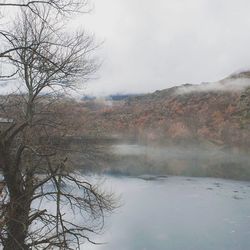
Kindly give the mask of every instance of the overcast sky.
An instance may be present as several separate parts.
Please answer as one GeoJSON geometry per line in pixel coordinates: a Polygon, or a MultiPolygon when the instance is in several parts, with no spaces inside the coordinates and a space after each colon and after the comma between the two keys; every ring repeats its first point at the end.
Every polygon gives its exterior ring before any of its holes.
{"type": "Polygon", "coordinates": [[[239,69],[250,68],[250,52],[249,48],[250,40],[250,0],[244,0],[128,0],[92,0],[95,6],[91,15],[81,15],[73,23],[82,25],[90,31],[95,33],[98,41],[105,41],[98,53],[104,62],[98,74],[98,79],[88,83],[86,91],[93,94],[122,93],[147,92],[185,83],[198,83],[206,81],[216,81],[239,69]]]}
{"type": "MultiPolygon", "coordinates": [[[[97,42],[105,41],[96,52],[99,58],[103,61],[102,66],[96,75],[96,79],[86,84],[82,93],[96,95],[105,95],[113,93],[145,93],[187,83],[197,84],[203,82],[211,82],[219,80],[236,71],[250,69],[250,0],[244,0],[124,0],[90,0],[94,6],[92,14],[80,14],[71,23],[74,28],[83,27],[89,32],[95,34],[97,42]]],[[[2,93],[9,90],[9,84],[0,89],[2,93]]]]}

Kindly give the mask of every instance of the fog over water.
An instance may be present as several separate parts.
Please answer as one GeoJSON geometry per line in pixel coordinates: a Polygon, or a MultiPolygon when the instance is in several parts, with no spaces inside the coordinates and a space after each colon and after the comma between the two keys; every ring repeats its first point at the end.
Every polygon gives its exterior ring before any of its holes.
{"type": "Polygon", "coordinates": [[[240,152],[237,150],[230,149],[217,146],[202,146],[189,144],[183,145],[173,145],[165,146],[130,144],[120,144],[118,145],[113,145],[110,150],[114,156],[114,161],[111,160],[109,164],[109,173],[116,174],[121,174],[133,176],[137,176],[142,174],[167,175],[177,175],[209,177],[218,177],[234,179],[250,180],[250,157],[248,153],[240,152]]]}

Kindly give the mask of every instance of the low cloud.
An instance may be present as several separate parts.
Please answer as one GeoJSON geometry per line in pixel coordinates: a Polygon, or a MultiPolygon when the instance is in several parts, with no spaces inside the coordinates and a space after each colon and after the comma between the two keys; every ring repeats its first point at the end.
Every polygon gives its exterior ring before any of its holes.
{"type": "Polygon", "coordinates": [[[179,87],[176,91],[177,94],[184,94],[194,92],[215,92],[219,91],[226,92],[239,92],[243,91],[248,87],[250,87],[250,78],[230,78],[232,77],[216,82],[207,83],[203,83],[199,85],[184,85],[179,87]]]}

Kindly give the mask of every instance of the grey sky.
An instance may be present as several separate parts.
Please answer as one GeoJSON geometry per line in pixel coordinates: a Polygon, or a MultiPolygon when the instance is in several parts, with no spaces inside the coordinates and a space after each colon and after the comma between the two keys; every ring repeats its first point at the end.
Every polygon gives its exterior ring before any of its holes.
{"type": "Polygon", "coordinates": [[[250,67],[250,53],[248,49],[250,42],[250,0],[157,0],[153,1],[145,0],[92,0],[96,9],[89,15],[82,15],[75,20],[74,24],[84,25],[87,30],[95,33],[98,40],[106,40],[98,52],[104,62],[99,74],[99,78],[87,84],[87,93],[102,94],[117,92],[146,92],[164,88],[183,83],[199,83],[203,81],[213,81],[218,80],[237,70],[250,67]]]}
{"type": "MultiPolygon", "coordinates": [[[[91,14],[80,15],[73,20],[71,24],[74,28],[78,26],[83,27],[88,31],[95,34],[97,41],[104,41],[103,45],[95,52],[104,63],[97,74],[98,78],[86,84],[82,93],[97,95],[104,95],[112,93],[134,93],[149,92],[185,83],[195,83],[216,81],[240,69],[250,69],[250,52],[249,48],[250,40],[250,0],[244,0],[126,0],[90,0],[94,5],[94,9],[91,14]]],[[[8,92],[13,84],[8,84],[1,88],[1,93],[8,92]]]]}

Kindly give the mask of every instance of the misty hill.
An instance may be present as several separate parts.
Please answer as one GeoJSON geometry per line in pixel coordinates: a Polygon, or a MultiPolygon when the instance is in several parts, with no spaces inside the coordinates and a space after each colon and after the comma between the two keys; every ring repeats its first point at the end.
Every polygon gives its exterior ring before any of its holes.
{"type": "MultiPolygon", "coordinates": [[[[54,137],[54,143],[59,143],[72,149],[70,164],[74,167],[78,167],[87,171],[102,171],[134,175],[147,174],[165,175],[166,174],[196,176],[208,176],[250,180],[250,160],[249,156],[250,142],[250,72],[241,72],[214,83],[203,83],[199,85],[185,84],[181,86],[156,91],[148,94],[131,96],[114,101],[106,98],[89,98],[79,101],[67,98],[61,98],[49,106],[62,116],[68,126],[62,141],[58,141],[56,132],[50,131],[54,137]]],[[[40,105],[46,105],[49,100],[50,96],[45,96],[40,99],[40,105]]],[[[19,98],[24,99],[19,96],[12,96],[7,99],[14,101],[19,98]]],[[[5,101],[6,97],[2,96],[0,101],[5,101]]],[[[1,115],[1,118],[12,118],[1,115]]]]}
{"type": "Polygon", "coordinates": [[[97,110],[91,112],[86,109],[81,115],[78,113],[82,118],[82,133],[97,135],[115,135],[132,137],[136,137],[139,142],[146,143],[155,142],[164,144],[173,143],[212,143],[218,145],[245,149],[249,149],[250,143],[249,115],[250,95],[250,72],[247,71],[234,74],[218,82],[212,83],[203,83],[199,85],[186,84],[181,86],[156,91],[153,93],[142,95],[129,97],[115,104],[103,105],[97,110]]]}

